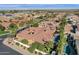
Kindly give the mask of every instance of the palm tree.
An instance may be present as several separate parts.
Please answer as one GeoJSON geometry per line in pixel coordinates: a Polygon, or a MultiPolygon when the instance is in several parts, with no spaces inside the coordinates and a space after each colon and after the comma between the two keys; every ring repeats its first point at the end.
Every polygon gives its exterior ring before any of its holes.
{"type": "Polygon", "coordinates": [[[60,41],[59,39],[57,50],[58,54],[62,54],[63,56],[64,52],[64,46],[65,46],[67,42],[66,43],[66,39],[64,35],[64,28],[66,24],[66,19],[62,19],[62,20],[60,24],[60,41]]]}

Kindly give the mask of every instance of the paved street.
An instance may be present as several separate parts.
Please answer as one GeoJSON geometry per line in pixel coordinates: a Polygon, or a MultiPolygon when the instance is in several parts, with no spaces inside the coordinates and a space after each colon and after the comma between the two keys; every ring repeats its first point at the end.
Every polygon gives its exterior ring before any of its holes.
{"type": "Polygon", "coordinates": [[[0,36],[0,55],[22,55],[20,53],[14,50],[7,46],[2,43],[3,42],[5,38],[1,38],[0,36]]]}
{"type": "MultiPolygon", "coordinates": [[[[22,51],[23,52],[19,51],[19,49],[14,47],[14,46],[13,47],[12,46],[9,47],[8,44],[5,42],[6,44],[2,43],[3,41],[6,41],[6,37],[10,37],[12,35],[9,33],[9,34],[5,34],[5,35],[0,36],[0,55],[22,55],[21,53],[23,53],[23,54],[30,54],[28,51],[25,52],[25,51],[24,52],[22,51]],[[17,52],[17,49],[19,52],[17,52]],[[20,54],[19,52],[21,52],[20,54]],[[6,44],[7,44],[7,45],[6,44]],[[11,48],[10,47],[11,47],[11,48]]],[[[23,29],[28,28],[28,26],[26,26],[18,30],[17,30],[17,34],[19,31],[23,30],[23,29]]],[[[21,49],[22,50],[22,49],[21,49]]]]}
{"type": "Polygon", "coordinates": [[[12,48],[12,49],[17,51],[23,55],[34,55],[34,53],[30,53],[28,50],[23,48],[24,47],[18,46],[14,43],[12,46],[12,44],[8,44],[7,40],[8,42],[8,38],[6,38],[3,42],[3,44],[11,48],[12,48]]]}

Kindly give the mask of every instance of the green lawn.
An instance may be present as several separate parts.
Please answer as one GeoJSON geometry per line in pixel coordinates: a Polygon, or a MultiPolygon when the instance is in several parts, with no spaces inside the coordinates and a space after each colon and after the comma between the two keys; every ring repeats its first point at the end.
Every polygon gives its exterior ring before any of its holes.
{"type": "Polygon", "coordinates": [[[20,41],[22,42],[20,43],[27,44],[28,44],[28,41],[25,39],[24,39],[20,41]]]}
{"type": "Polygon", "coordinates": [[[10,32],[7,31],[1,31],[0,29],[0,35],[5,34],[10,32]]]}
{"type": "Polygon", "coordinates": [[[49,43],[43,44],[36,42],[32,44],[31,43],[31,47],[28,49],[31,53],[36,49],[37,49],[41,51],[46,52],[49,54],[51,50],[52,47],[53,49],[53,42],[51,41],[47,42],[49,43]]]}

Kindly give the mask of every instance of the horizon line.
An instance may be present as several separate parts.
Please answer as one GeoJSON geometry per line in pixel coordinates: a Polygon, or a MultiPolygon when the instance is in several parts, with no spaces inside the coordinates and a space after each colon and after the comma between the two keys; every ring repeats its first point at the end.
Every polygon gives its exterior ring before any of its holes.
{"type": "Polygon", "coordinates": [[[1,10],[6,9],[79,9],[79,4],[0,4],[0,10],[3,9],[1,10]]]}

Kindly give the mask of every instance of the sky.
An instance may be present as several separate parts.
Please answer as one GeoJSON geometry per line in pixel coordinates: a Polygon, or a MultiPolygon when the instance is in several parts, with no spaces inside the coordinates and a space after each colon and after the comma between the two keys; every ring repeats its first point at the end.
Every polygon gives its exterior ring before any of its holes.
{"type": "Polygon", "coordinates": [[[23,9],[21,8],[26,9],[39,8],[37,9],[41,8],[45,8],[58,9],[79,9],[79,4],[0,4],[0,9],[23,9]]]}

